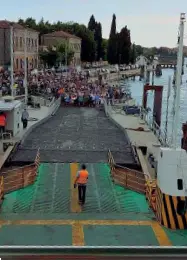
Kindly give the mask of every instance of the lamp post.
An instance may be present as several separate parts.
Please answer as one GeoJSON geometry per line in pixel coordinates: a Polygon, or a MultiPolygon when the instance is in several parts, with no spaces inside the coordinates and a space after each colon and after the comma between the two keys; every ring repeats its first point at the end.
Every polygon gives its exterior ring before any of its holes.
{"type": "Polygon", "coordinates": [[[68,49],[68,38],[66,38],[65,51],[65,59],[66,73],[66,78],[68,76],[68,72],[67,68],[68,64],[68,53],[67,55],[68,49]]]}
{"type": "Polygon", "coordinates": [[[10,23],[10,65],[11,81],[11,95],[13,98],[14,94],[14,41],[13,37],[14,37],[13,27],[13,23],[10,23]]]}
{"type": "Polygon", "coordinates": [[[27,107],[28,97],[28,93],[27,78],[27,64],[28,66],[27,61],[27,30],[25,27],[24,34],[24,80],[25,96],[25,103],[27,107]]]}

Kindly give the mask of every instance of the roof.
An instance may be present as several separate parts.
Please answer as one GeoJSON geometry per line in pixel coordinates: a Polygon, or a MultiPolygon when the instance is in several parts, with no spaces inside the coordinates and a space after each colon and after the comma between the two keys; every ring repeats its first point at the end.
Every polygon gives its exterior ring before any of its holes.
{"type": "Polygon", "coordinates": [[[0,101],[0,111],[10,111],[16,107],[21,105],[21,102],[18,100],[14,100],[10,102],[0,101]]]}
{"type": "Polygon", "coordinates": [[[78,37],[69,33],[65,32],[61,30],[62,31],[56,31],[51,33],[45,34],[42,36],[56,37],[69,38],[73,38],[80,39],[80,40],[82,39],[78,37]]]}
{"type": "Polygon", "coordinates": [[[0,29],[9,29],[12,24],[14,29],[18,29],[22,30],[26,28],[31,31],[33,31],[38,32],[30,28],[26,27],[23,26],[23,25],[13,22],[5,20],[0,20],[0,29]]]}

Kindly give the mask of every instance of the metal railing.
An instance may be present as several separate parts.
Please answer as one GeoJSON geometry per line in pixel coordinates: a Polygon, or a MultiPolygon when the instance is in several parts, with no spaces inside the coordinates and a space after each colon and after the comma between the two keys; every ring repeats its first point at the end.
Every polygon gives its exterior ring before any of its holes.
{"type": "Polygon", "coordinates": [[[115,183],[122,186],[137,192],[145,194],[146,192],[146,180],[148,180],[150,176],[142,172],[132,169],[116,164],[112,155],[111,151],[109,149],[108,154],[108,160],[111,170],[111,175],[115,183]]]}
{"type": "Polygon", "coordinates": [[[153,132],[161,144],[162,145],[167,147],[170,146],[170,141],[168,137],[167,139],[167,135],[166,132],[162,129],[161,128],[154,120],[152,116],[144,109],[142,107],[141,111],[141,115],[140,113],[141,120],[142,118],[153,132]]]}
{"type": "Polygon", "coordinates": [[[37,175],[38,168],[40,163],[40,156],[39,149],[36,155],[35,162],[29,165],[24,166],[12,169],[6,170],[8,171],[3,171],[1,172],[0,181],[0,194],[5,194],[25,187],[33,183],[34,183],[35,179],[37,175]]]}
{"type": "Polygon", "coordinates": [[[32,255],[32,259],[49,259],[67,259],[71,260],[76,259],[96,259],[100,260],[117,259],[127,259],[131,258],[135,260],[138,259],[171,259],[169,260],[178,259],[186,259],[187,255],[187,246],[125,246],[0,246],[0,253],[1,257],[14,257],[14,259],[29,259],[32,255]]]}

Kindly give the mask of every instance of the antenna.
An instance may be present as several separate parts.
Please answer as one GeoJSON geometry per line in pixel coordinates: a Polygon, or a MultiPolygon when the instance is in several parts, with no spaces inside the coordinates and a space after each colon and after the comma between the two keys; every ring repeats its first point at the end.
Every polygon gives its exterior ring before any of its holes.
{"type": "Polygon", "coordinates": [[[183,49],[184,31],[185,13],[181,13],[180,18],[179,34],[178,45],[178,53],[177,60],[176,79],[176,90],[175,109],[174,125],[173,140],[173,145],[176,150],[177,147],[177,142],[178,130],[179,120],[180,102],[180,94],[181,78],[183,62],[183,49]]]}

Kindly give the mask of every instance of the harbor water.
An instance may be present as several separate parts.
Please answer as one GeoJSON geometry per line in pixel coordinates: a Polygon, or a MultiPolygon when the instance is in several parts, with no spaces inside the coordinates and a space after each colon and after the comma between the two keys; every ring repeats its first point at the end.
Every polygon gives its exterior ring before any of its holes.
{"type": "MultiPolygon", "coordinates": [[[[187,63],[187,59],[186,57],[184,64],[184,74],[182,77],[182,81],[180,99],[180,123],[178,126],[178,145],[180,146],[181,142],[182,132],[182,123],[185,123],[187,120],[187,69],[186,65],[187,63]]],[[[162,124],[161,126],[162,130],[165,130],[166,116],[167,106],[168,84],[169,76],[171,76],[173,81],[174,69],[162,69],[162,76],[160,77],[155,77],[154,82],[155,85],[163,85],[164,87],[163,93],[162,108],[162,124]]],[[[129,81],[132,97],[136,100],[137,104],[141,105],[142,103],[143,87],[143,81],[139,81],[139,77],[136,77],[136,81],[130,80],[129,81]]],[[[169,139],[171,140],[173,129],[173,119],[174,115],[173,111],[174,103],[174,91],[173,86],[172,84],[168,105],[169,105],[168,114],[168,129],[167,131],[169,139]]],[[[149,91],[148,96],[148,106],[152,109],[153,107],[154,93],[153,91],[149,91]]]]}

